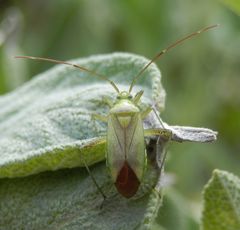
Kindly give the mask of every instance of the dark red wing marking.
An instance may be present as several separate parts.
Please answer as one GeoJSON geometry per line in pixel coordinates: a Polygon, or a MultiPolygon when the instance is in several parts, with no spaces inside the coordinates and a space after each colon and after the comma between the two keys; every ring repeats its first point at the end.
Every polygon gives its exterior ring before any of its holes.
{"type": "Polygon", "coordinates": [[[117,179],[115,183],[115,185],[117,189],[120,194],[127,198],[129,198],[135,195],[139,187],[140,183],[134,172],[125,160],[124,164],[119,173],[117,179]]]}

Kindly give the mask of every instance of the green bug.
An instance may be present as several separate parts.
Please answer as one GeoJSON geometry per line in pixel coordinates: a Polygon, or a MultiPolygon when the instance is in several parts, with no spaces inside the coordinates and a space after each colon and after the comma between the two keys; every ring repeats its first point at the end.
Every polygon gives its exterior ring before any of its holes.
{"type": "MultiPolygon", "coordinates": [[[[93,117],[107,123],[107,135],[106,140],[107,144],[106,157],[107,166],[109,170],[112,180],[120,194],[126,198],[130,198],[136,194],[141,183],[145,172],[147,160],[145,142],[144,136],[159,136],[168,139],[172,139],[172,134],[171,130],[167,129],[162,125],[162,128],[144,130],[143,125],[143,121],[153,109],[150,105],[146,110],[142,111],[139,106],[140,100],[144,92],[141,90],[136,95],[132,96],[131,92],[136,82],[141,76],[144,71],[154,62],[165,53],[174,47],[188,39],[201,33],[216,27],[218,25],[214,25],[202,29],[187,36],[175,42],[159,53],[145,66],[141,70],[133,79],[131,83],[128,91],[120,91],[113,81],[104,76],[87,69],[81,66],[67,62],[46,58],[26,56],[17,56],[17,58],[25,58],[53,62],[59,64],[69,65],[87,72],[96,77],[109,82],[117,93],[116,100],[112,103],[110,101],[110,110],[108,116],[103,116],[97,114],[93,117]]],[[[165,162],[161,162],[162,166],[165,162]]],[[[157,115],[156,111],[153,112],[157,115]]],[[[97,184],[94,179],[95,184],[97,184]]]]}

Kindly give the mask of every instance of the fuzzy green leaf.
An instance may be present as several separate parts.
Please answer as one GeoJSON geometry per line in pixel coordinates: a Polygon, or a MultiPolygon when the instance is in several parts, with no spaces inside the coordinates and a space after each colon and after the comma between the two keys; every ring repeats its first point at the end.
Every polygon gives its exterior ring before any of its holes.
{"type": "MultiPolygon", "coordinates": [[[[103,99],[107,97],[112,99],[116,97],[116,92],[108,83],[98,79],[89,74],[67,66],[57,66],[41,74],[15,91],[0,98],[0,179],[0,229],[134,229],[141,226],[146,229],[151,227],[151,223],[161,203],[161,197],[154,191],[150,194],[138,199],[126,199],[117,194],[108,176],[106,169],[105,162],[91,167],[92,173],[108,198],[101,207],[103,199],[84,168],[78,168],[84,166],[84,160],[89,166],[104,160],[105,150],[105,144],[106,124],[91,119],[92,114],[106,114],[109,109],[103,99]]],[[[73,62],[107,76],[117,84],[120,90],[127,89],[131,80],[148,61],[144,58],[132,54],[115,53],[117,54],[95,56],[85,59],[74,60],[73,62]]],[[[151,65],[139,81],[134,89],[134,93],[141,89],[145,90],[141,106],[155,102],[158,109],[163,109],[165,93],[160,82],[160,73],[155,65],[151,65]]]]}
{"type": "Polygon", "coordinates": [[[204,190],[204,208],[202,220],[202,230],[240,230],[240,179],[234,175],[230,173],[223,171],[218,170],[214,170],[212,177],[206,186],[204,190]]]}
{"type": "Polygon", "coordinates": [[[168,230],[189,230],[198,229],[198,224],[194,217],[193,212],[193,211],[190,207],[188,200],[186,199],[179,193],[175,190],[171,188],[169,188],[163,193],[165,193],[162,207],[159,211],[157,219],[156,217],[156,222],[157,226],[161,225],[163,227],[168,230]]]}
{"type": "MultiPolygon", "coordinates": [[[[106,125],[101,122],[91,120],[91,114],[107,114],[109,109],[103,101],[103,97],[116,98],[116,93],[110,84],[91,75],[68,66],[57,66],[38,76],[14,92],[0,98],[0,178],[7,177],[12,177],[25,176],[49,170],[56,170],[62,168],[70,168],[79,166],[83,166],[82,156],[86,160],[88,164],[93,164],[104,159],[104,140],[95,137],[105,136],[106,132],[106,125]]],[[[131,80],[146,63],[147,59],[134,55],[118,53],[111,55],[103,55],[95,56],[85,59],[76,60],[73,62],[107,76],[117,84],[120,89],[127,89],[131,80]]],[[[158,101],[158,106],[162,109],[164,102],[164,97],[165,93],[160,82],[160,74],[156,66],[152,65],[138,83],[135,89],[139,89],[139,85],[145,91],[143,101],[150,103],[154,101],[158,101]]],[[[15,60],[18,61],[30,61],[28,60],[15,60]]]]}
{"type": "Polygon", "coordinates": [[[88,229],[95,230],[102,229],[106,230],[111,229],[134,229],[140,226],[141,221],[149,217],[148,213],[151,203],[151,196],[144,196],[144,198],[128,200],[115,193],[113,186],[107,175],[105,163],[101,163],[91,168],[92,173],[105,193],[108,197],[105,203],[88,175],[86,170],[82,168],[59,170],[55,172],[46,172],[22,178],[5,179],[1,179],[0,192],[0,229],[29,229],[33,230],[44,229],[56,229],[60,230],[75,229],[88,229]]]}

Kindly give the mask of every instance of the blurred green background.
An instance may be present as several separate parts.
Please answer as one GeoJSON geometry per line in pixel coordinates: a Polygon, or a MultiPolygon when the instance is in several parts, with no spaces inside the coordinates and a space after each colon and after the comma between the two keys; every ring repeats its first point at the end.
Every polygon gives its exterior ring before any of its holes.
{"type": "Polygon", "coordinates": [[[157,63],[162,72],[164,86],[167,92],[166,110],[162,115],[164,120],[170,124],[208,127],[219,132],[218,141],[211,144],[203,144],[187,143],[181,144],[175,143],[171,145],[169,158],[166,167],[167,171],[176,175],[176,189],[192,203],[200,199],[202,187],[209,179],[213,169],[217,168],[230,171],[240,176],[240,76],[240,30],[239,5],[235,6],[229,1],[225,2],[204,0],[200,1],[186,0],[150,0],[146,1],[132,0],[120,0],[116,1],[108,0],[59,0],[45,1],[35,0],[7,1],[1,0],[0,5],[0,93],[4,94],[21,85],[35,75],[49,68],[53,64],[47,63],[15,60],[13,55],[28,55],[46,57],[51,57],[64,60],[88,56],[94,54],[109,53],[117,51],[136,53],[150,58],[172,42],[186,34],[212,24],[221,23],[220,27],[191,40],[168,53],[157,63]]]}

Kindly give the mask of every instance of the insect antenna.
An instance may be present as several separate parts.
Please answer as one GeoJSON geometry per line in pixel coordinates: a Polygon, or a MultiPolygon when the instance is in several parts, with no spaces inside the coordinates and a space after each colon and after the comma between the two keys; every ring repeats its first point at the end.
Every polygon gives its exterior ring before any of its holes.
{"type": "Polygon", "coordinates": [[[201,29],[186,36],[178,40],[170,45],[166,48],[164,49],[150,60],[140,71],[133,79],[130,86],[129,91],[130,94],[132,90],[134,85],[138,79],[147,68],[154,62],[158,59],[164,54],[166,53],[171,49],[177,46],[187,40],[202,33],[219,26],[219,24],[215,24],[217,25],[212,25],[201,29]]]}
{"type": "Polygon", "coordinates": [[[49,58],[36,57],[30,56],[15,56],[15,58],[22,58],[36,60],[44,61],[49,62],[60,64],[68,65],[81,70],[89,73],[93,76],[97,77],[102,80],[109,82],[116,91],[118,93],[120,92],[115,83],[103,75],[99,74],[94,71],[88,69],[84,67],[80,66],[79,65],[64,61],[60,60],[57,60],[49,58]]]}

